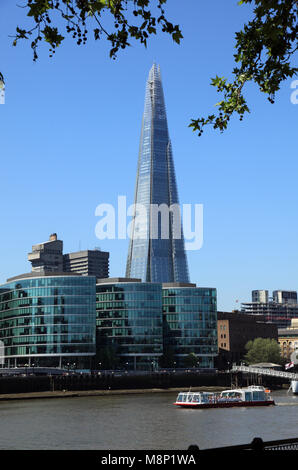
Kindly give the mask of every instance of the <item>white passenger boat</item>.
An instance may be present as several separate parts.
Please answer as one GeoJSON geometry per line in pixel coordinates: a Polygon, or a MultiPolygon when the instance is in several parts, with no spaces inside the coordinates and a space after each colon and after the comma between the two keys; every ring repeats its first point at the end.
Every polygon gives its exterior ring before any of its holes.
{"type": "Polygon", "coordinates": [[[248,386],[250,387],[225,390],[220,393],[206,392],[193,392],[191,391],[179,393],[175,402],[174,405],[187,408],[217,408],[238,407],[243,406],[247,407],[252,406],[262,406],[275,405],[275,404],[270,395],[270,391],[261,386],[248,386]]]}

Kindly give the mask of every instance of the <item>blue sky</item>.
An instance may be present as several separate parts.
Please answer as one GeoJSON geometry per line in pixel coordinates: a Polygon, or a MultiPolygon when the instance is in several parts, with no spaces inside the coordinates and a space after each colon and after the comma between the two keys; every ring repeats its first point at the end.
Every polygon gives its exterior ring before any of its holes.
{"type": "Polygon", "coordinates": [[[116,61],[109,60],[106,41],[96,42],[91,38],[87,45],[79,47],[68,38],[51,60],[46,47],[41,47],[39,60],[34,64],[29,41],[12,48],[12,37],[16,26],[26,24],[23,10],[17,7],[15,0],[2,0],[0,4],[0,68],[6,79],[6,104],[0,106],[1,134],[1,205],[0,282],[13,275],[30,271],[27,255],[33,244],[45,241],[53,231],[64,240],[64,252],[97,247],[110,251],[110,276],[121,276],[125,274],[128,240],[98,240],[95,235],[95,207],[101,203],[116,204],[118,195],[126,195],[129,204],[133,202],[139,140],[146,79],[153,60],[161,65],[170,134],[172,141],[180,203],[204,204],[204,244],[200,251],[188,251],[188,257],[191,280],[199,285],[218,288],[218,309],[229,310],[250,299],[251,289],[298,289],[297,268],[298,263],[297,182],[297,107],[291,103],[291,79],[285,83],[272,106],[253,84],[247,88],[247,97],[252,113],[242,121],[233,120],[227,132],[220,134],[208,128],[200,139],[188,127],[190,119],[210,114],[219,97],[209,80],[216,75],[231,77],[230,73],[233,67],[234,35],[249,17],[251,8],[237,5],[235,0],[204,2],[188,0],[186,8],[181,9],[181,0],[172,0],[167,8],[168,18],[181,26],[184,38],[180,46],[162,34],[151,40],[147,49],[139,44],[120,52],[116,61]]]}

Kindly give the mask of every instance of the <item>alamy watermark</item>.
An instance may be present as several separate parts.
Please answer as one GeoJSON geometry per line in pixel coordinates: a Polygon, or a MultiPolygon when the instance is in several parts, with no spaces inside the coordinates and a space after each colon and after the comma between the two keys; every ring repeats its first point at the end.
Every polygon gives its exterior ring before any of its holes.
{"type": "Polygon", "coordinates": [[[290,99],[292,104],[298,104],[298,80],[293,80],[291,84],[291,89],[295,89],[294,90],[291,94],[291,98],[290,99]]]}
{"type": "Polygon", "coordinates": [[[166,204],[151,204],[145,205],[137,203],[127,207],[127,203],[126,196],[118,196],[117,209],[111,204],[104,203],[100,204],[96,207],[95,213],[100,219],[97,223],[95,229],[95,233],[98,239],[125,239],[130,238],[143,240],[150,239],[173,239],[178,240],[184,237],[186,250],[199,250],[203,244],[203,204],[184,204],[181,206],[178,204],[173,204],[169,206],[166,204]],[[132,218],[128,222],[128,217],[132,218]],[[183,226],[183,233],[182,230],[181,222],[183,226]]]}

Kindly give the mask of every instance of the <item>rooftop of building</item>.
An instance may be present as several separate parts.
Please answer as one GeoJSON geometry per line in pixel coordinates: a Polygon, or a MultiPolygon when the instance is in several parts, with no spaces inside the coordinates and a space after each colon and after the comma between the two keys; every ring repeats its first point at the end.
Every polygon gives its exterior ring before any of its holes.
{"type": "Polygon", "coordinates": [[[296,328],[278,328],[278,336],[281,337],[294,337],[298,336],[298,327],[296,328]]]}
{"type": "Polygon", "coordinates": [[[271,324],[266,321],[266,316],[262,314],[247,314],[246,312],[240,311],[236,311],[228,312],[218,311],[217,314],[217,319],[220,320],[226,320],[247,321],[252,321],[257,323],[261,322],[262,323],[266,323],[271,324]]]}
{"type": "Polygon", "coordinates": [[[142,280],[138,278],[133,278],[119,277],[115,277],[113,278],[105,278],[97,279],[96,282],[98,284],[105,284],[122,283],[130,283],[142,282],[142,280]]]}
{"type": "MultiPolygon", "coordinates": [[[[137,278],[118,277],[115,277],[111,278],[97,278],[97,284],[103,284],[124,283],[140,283],[144,282],[141,279],[137,278]]],[[[164,283],[154,282],[150,282],[150,284],[161,284],[163,289],[172,288],[193,288],[208,289],[212,289],[209,287],[199,287],[194,283],[174,282],[164,283]]]]}
{"type": "Polygon", "coordinates": [[[162,283],[162,287],[165,288],[174,288],[193,287],[197,287],[196,284],[192,283],[175,282],[172,282],[168,283],[162,283]]]}
{"type": "Polygon", "coordinates": [[[12,282],[16,280],[18,280],[32,278],[47,277],[45,276],[51,277],[55,277],[60,276],[58,277],[67,276],[81,276],[81,274],[74,272],[66,272],[46,271],[42,271],[38,272],[36,271],[34,272],[26,273],[9,278],[8,278],[6,282],[12,282]]]}
{"type": "Polygon", "coordinates": [[[261,368],[281,369],[283,367],[279,364],[263,362],[262,363],[250,364],[250,367],[261,368]]]}
{"type": "Polygon", "coordinates": [[[32,246],[35,247],[39,247],[37,246],[48,244],[54,242],[62,242],[62,240],[59,240],[56,233],[52,233],[49,237],[49,240],[35,244],[35,245],[32,246]]]}
{"type": "Polygon", "coordinates": [[[75,258],[81,256],[86,256],[90,253],[94,254],[94,253],[98,254],[97,253],[110,256],[109,255],[109,252],[103,251],[97,248],[96,248],[92,250],[89,249],[76,251],[76,252],[67,253],[62,256],[70,258],[75,258]]]}
{"type": "Polygon", "coordinates": [[[280,307],[298,308],[298,303],[290,302],[283,302],[283,303],[272,300],[267,301],[269,302],[252,302],[254,301],[248,302],[241,302],[241,306],[246,307],[258,307],[262,308],[275,307],[273,306],[280,307]]]}
{"type": "Polygon", "coordinates": [[[294,318],[292,319],[291,320],[291,325],[286,328],[279,328],[278,331],[279,336],[286,335],[297,335],[298,333],[298,318],[294,318]]]}

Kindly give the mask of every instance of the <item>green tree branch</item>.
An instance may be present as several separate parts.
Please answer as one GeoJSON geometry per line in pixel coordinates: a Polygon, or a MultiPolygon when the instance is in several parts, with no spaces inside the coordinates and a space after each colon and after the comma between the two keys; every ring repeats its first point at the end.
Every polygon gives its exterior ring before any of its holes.
{"type": "Polygon", "coordinates": [[[50,47],[49,51],[51,57],[55,52],[56,48],[61,45],[65,37],[53,24],[57,13],[64,22],[66,33],[71,35],[78,45],[86,44],[90,28],[96,41],[104,36],[110,43],[110,57],[115,59],[119,50],[130,46],[131,39],[137,40],[146,47],[150,35],[157,33],[158,24],[163,32],[170,34],[175,42],[179,44],[182,36],[179,26],[173,24],[166,19],[164,5],[168,0],[28,0],[23,7],[27,10],[27,16],[32,18],[33,24],[32,28],[28,30],[17,27],[13,43],[16,47],[19,40],[33,38],[31,44],[33,51],[33,59],[37,60],[38,56],[37,52],[39,43],[43,41],[48,42],[50,47]],[[112,18],[113,26],[109,32],[103,24],[103,17],[106,13],[112,18]],[[156,6],[158,14],[154,15],[151,10],[156,6]],[[129,21],[130,17],[135,19],[137,23],[133,24],[129,21]]]}
{"type": "Polygon", "coordinates": [[[267,94],[270,103],[274,103],[276,93],[280,88],[281,83],[298,72],[298,68],[291,66],[291,61],[297,49],[298,25],[297,19],[298,9],[298,0],[240,0],[239,5],[250,3],[255,5],[254,12],[254,18],[240,32],[236,33],[236,54],[234,55],[237,66],[233,71],[234,79],[230,84],[224,77],[217,77],[211,81],[211,85],[215,87],[218,92],[223,92],[223,99],[216,104],[218,112],[205,118],[192,119],[189,126],[201,136],[206,125],[212,125],[214,129],[218,129],[222,132],[226,129],[232,116],[238,114],[241,121],[245,113],[250,112],[243,93],[243,89],[247,82],[251,81],[257,84],[261,92],[267,94]]]}
{"type": "MultiPolygon", "coordinates": [[[[297,51],[298,25],[298,0],[240,0],[239,5],[252,4],[254,16],[236,35],[236,51],[234,55],[236,66],[232,72],[234,78],[230,83],[226,78],[217,76],[210,82],[223,97],[216,105],[216,112],[204,117],[193,119],[189,125],[200,136],[208,124],[222,132],[227,128],[232,117],[237,114],[241,120],[250,111],[244,95],[245,86],[249,82],[256,83],[261,92],[266,94],[270,103],[274,103],[275,97],[283,81],[297,74],[298,68],[292,65],[294,55],[297,51]]],[[[29,30],[17,27],[13,43],[15,47],[20,40],[31,39],[34,61],[38,58],[38,47],[41,42],[48,42],[50,55],[55,54],[55,49],[63,43],[66,34],[71,35],[78,45],[85,44],[90,31],[96,40],[105,37],[110,44],[109,56],[114,60],[120,50],[129,46],[132,39],[141,43],[146,47],[150,36],[157,33],[158,27],[170,36],[178,45],[183,37],[179,25],[175,25],[165,18],[165,5],[168,0],[27,0],[23,7],[27,12],[27,16],[32,19],[32,26],[29,30]],[[56,25],[58,15],[64,21],[65,29],[62,34],[56,25]],[[105,26],[106,14],[113,25],[110,30],[105,26]],[[136,23],[128,18],[135,18],[136,23]],[[157,14],[152,14],[155,8],[157,14]]],[[[0,83],[4,84],[4,77],[0,74],[0,83]]]]}

